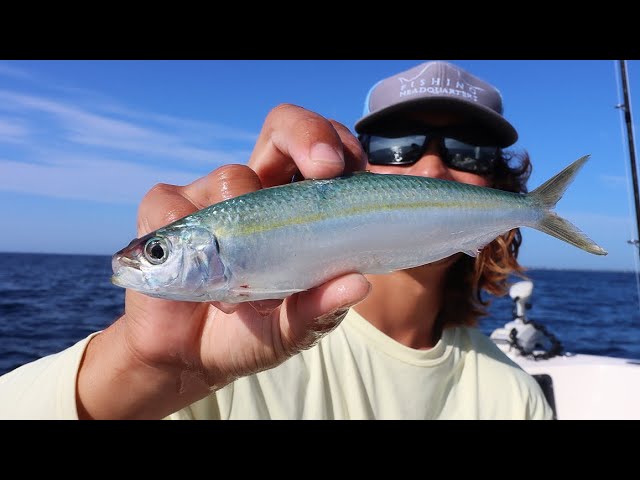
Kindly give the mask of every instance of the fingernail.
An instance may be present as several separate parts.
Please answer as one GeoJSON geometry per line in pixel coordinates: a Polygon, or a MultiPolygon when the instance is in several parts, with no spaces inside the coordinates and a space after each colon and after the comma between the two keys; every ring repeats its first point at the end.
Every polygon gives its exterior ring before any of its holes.
{"type": "Polygon", "coordinates": [[[310,159],[312,163],[316,164],[333,165],[331,166],[338,165],[344,168],[344,156],[342,152],[339,152],[330,145],[325,143],[318,143],[313,145],[310,151],[310,159]]]}

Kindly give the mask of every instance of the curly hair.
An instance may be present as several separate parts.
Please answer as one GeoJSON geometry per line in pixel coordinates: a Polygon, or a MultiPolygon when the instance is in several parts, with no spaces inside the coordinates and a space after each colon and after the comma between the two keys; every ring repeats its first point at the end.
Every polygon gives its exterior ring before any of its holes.
{"type": "MultiPolygon", "coordinates": [[[[482,298],[482,290],[494,295],[501,296],[507,293],[509,276],[513,274],[525,278],[524,269],[518,262],[517,258],[522,239],[520,229],[516,228],[500,236],[489,244],[474,258],[464,255],[450,268],[445,281],[443,309],[440,313],[440,323],[442,327],[461,325],[476,326],[480,317],[488,315],[487,309],[491,302],[482,298]]],[[[511,192],[526,193],[528,180],[532,169],[529,155],[526,151],[521,153],[510,153],[502,152],[491,180],[491,187],[511,192]]]]}

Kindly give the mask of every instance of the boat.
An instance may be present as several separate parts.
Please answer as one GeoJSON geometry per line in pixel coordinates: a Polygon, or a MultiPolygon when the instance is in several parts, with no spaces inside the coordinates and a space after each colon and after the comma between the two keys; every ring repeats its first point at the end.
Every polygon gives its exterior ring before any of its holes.
{"type": "MultiPolygon", "coordinates": [[[[530,319],[527,314],[532,304],[533,283],[529,280],[512,284],[509,294],[513,302],[513,319],[502,327],[494,330],[489,336],[504,353],[537,380],[554,412],[555,419],[598,419],[603,420],[640,419],[640,360],[564,352],[560,341],[541,324],[530,319]]],[[[632,120],[626,61],[620,59],[619,64],[623,101],[615,107],[622,111],[626,127],[635,203],[636,223],[640,236],[640,194],[638,183],[632,120]]],[[[640,255],[640,241],[631,239],[629,243],[637,247],[640,255]]]]}
{"type": "Polygon", "coordinates": [[[532,307],[533,281],[521,281],[510,286],[509,295],[513,302],[513,319],[502,327],[494,330],[489,337],[507,356],[535,378],[542,389],[549,404],[553,410],[555,419],[564,420],[640,420],[640,360],[565,352],[559,339],[542,324],[530,319],[527,312],[532,307]]]}

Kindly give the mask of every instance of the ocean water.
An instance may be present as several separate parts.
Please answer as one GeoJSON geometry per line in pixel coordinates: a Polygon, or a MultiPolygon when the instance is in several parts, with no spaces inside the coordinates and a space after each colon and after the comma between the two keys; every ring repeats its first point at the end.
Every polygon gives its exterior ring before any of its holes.
{"type": "MultiPolygon", "coordinates": [[[[124,303],[124,290],[110,283],[111,266],[109,256],[0,253],[0,375],[26,363],[67,348],[94,331],[105,328],[122,314],[124,303]]],[[[530,270],[528,274],[534,283],[532,309],[528,311],[529,318],[543,325],[561,341],[565,351],[640,360],[640,312],[635,273],[578,271],[530,270]]],[[[510,297],[494,298],[490,308],[491,317],[483,318],[480,329],[487,334],[512,319],[512,303],[510,297]]]]}

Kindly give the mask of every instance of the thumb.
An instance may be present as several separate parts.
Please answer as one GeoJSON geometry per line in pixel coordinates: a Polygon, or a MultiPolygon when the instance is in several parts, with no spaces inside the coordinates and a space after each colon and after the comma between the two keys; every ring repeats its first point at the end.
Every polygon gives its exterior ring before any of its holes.
{"type": "Polygon", "coordinates": [[[280,319],[283,338],[283,347],[288,354],[292,355],[303,349],[307,349],[314,345],[325,335],[338,326],[347,313],[349,308],[363,300],[370,293],[371,285],[365,277],[358,273],[351,273],[332,280],[320,286],[290,297],[284,302],[280,319]]]}

